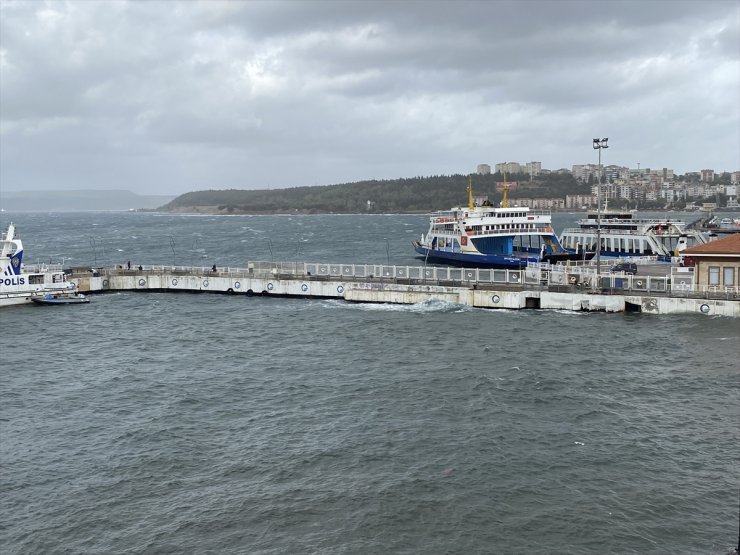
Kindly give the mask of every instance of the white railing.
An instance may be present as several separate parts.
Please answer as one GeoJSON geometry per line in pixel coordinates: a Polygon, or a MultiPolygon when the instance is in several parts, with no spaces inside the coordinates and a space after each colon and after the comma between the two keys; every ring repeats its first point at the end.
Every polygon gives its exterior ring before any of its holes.
{"type": "Polygon", "coordinates": [[[247,268],[231,267],[218,268],[214,272],[212,267],[149,265],[129,269],[121,265],[111,268],[97,270],[100,274],[137,275],[141,273],[152,273],[241,278],[294,279],[352,281],[387,281],[413,284],[475,286],[504,285],[543,289],[591,291],[608,294],[657,294],[669,296],[740,299],[740,287],[699,286],[695,284],[693,272],[675,268],[671,275],[661,276],[630,275],[621,273],[610,273],[603,268],[599,273],[594,266],[539,263],[533,264],[522,270],[428,266],[402,266],[375,264],[361,264],[253,261],[247,263],[247,268]]]}
{"type": "Polygon", "coordinates": [[[63,264],[26,264],[24,263],[22,267],[24,273],[39,273],[62,272],[63,270],[63,264]]]}

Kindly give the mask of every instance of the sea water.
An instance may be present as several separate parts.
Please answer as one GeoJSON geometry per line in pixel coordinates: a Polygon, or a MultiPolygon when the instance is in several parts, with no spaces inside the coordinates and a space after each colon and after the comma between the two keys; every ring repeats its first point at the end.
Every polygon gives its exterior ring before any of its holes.
{"type": "MultiPolygon", "coordinates": [[[[328,553],[725,554],[737,543],[740,436],[738,352],[740,325],[723,317],[484,310],[437,302],[410,306],[349,304],[339,301],[217,295],[126,292],[93,296],[91,304],[61,307],[20,306],[2,309],[3,367],[0,383],[0,543],[3,553],[328,553]]],[[[3,214],[3,229],[12,218],[24,240],[26,260],[95,267],[124,263],[246,267],[247,260],[417,264],[410,242],[427,229],[425,216],[185,216],[133,213],[3,214]]]]}

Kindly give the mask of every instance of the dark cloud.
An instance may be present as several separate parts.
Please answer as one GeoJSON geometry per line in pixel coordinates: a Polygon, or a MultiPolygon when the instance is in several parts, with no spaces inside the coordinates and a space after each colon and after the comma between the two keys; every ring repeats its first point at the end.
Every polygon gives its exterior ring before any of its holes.
{"type": "Polygon", "coordinates": [[[8,190],[91,187],[174,193],[200,188],[312,185],[375,178],[469,172],[479,163],[538,160],[551,169],[592,161],[591,136],[610,136],[609,163],[671,168],[680,173],[697,169],[738,170],[740,145],[740,8],[735,1],[570,2],[528,0],[512,2],[345,1],[219,2],[3,2],[0,6],[0,188],[8,190]]]}

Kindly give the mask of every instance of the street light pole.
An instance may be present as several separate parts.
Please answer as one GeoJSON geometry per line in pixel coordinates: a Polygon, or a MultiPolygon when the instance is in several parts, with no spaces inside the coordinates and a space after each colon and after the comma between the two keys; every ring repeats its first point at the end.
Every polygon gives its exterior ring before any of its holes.
{"type": "Polygon", "coordinates": [[[598,150],[598,173],[597,196],[597,241],[596,252],[597,274],[597,285],[600,289],[601,282],[600,267],[601,241],[601,201],[602,179],[601,150],[608,148],[607,142],[609,138],[598,139],[593,139],[593,148],[598,150]]]}

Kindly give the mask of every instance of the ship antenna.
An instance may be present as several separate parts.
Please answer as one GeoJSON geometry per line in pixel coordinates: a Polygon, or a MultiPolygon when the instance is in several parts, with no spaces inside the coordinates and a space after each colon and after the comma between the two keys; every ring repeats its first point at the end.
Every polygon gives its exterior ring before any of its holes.
{"type": "Polygon", "coordinates": [[[468,187],[467,185],[468,199],[468,208],[472,210],[474,208],[473,195],[472,182],[472,178],[473,177],[469,176],[468,187]]]}

